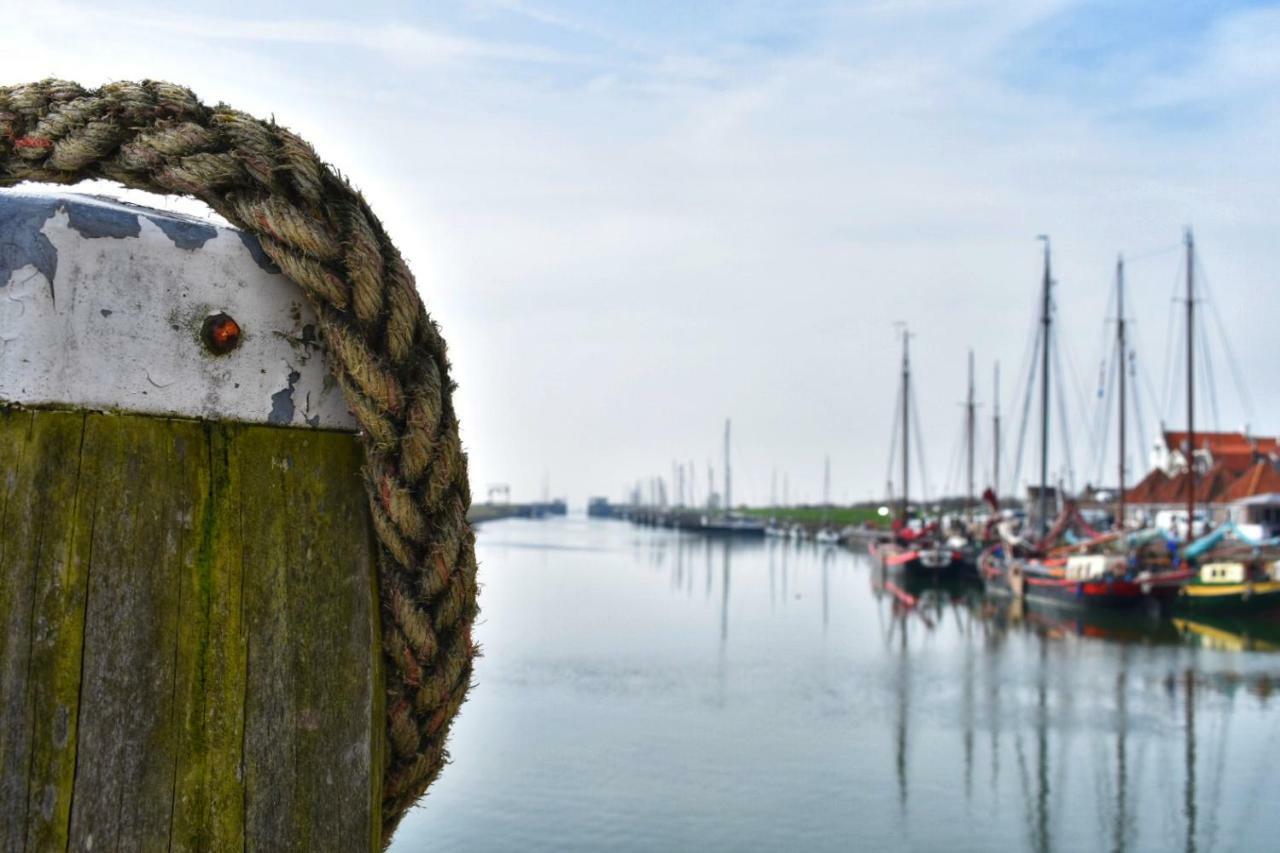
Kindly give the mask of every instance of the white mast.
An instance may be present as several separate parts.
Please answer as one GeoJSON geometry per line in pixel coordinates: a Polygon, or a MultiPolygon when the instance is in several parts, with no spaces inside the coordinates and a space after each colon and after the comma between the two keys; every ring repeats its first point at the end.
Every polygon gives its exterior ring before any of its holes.
{"type": "Polygon", "coordinates": [[[731,487],[730,448],[730,435],[731,423],[730,419],[726,419],[724,437],[724,505],[726,514],[732,511],[731,487]]]}

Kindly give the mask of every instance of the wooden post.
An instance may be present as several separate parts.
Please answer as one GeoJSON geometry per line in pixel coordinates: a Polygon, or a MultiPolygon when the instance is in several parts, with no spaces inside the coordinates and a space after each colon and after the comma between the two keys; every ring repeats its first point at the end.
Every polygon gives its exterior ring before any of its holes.
{"type": "Polygon", "coordinates": [[[379,848],[384,722],[375,552],[353,423],[327,373],[313,317],[296,286],[273,269],[252,240],[235,231],[168,214],[68,195],[35,197],[0,192],[0,849],[358,850],[379,848]]]}

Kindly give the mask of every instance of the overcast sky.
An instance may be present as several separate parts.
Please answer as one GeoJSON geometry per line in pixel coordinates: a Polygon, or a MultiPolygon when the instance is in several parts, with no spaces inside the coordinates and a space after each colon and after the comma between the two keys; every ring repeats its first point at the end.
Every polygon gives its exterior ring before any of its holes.
{"type": "Polygon", "coordinates": [[[831,456],[836,500],[883,496],[900,351],[894,321],[910,322],[931,493],[945,487],[961,422],[967,347],[976,350],[984,446],[994,360],[1004,365],[1004,408],[1012,411],[1040,278],[1039,233],[1052,235],[1065,358],[1080,381],[1069,393],[1077,480],[1093,479],[1088,419],[1074,400],[1095,394],[1116,252],[1128,254],[1131,314],[1152,385],[1145,414],[1149,434],[1161,413],[1171,297],[1181,268],[1181,229],[1193,225],[1211,292],[1250,391],[1251,407],[1235,392],[1219,337],[1214,365],[1221,427],[1280,432],[1280,383],[1274,339],[1280,308],[1280,112],[1280,7],[1265,4],[910,0],[851,3],[655,2],[623,4],[510,0],[429,3],[127,4],[1,1],[0,79],[10,84],[54,74],[94,85],[114,79],[166,78],[296,129],[364,191],[413,265],[422,294],[450,343],[476,499],[493,483],[509,483],[516,498],[537,498],[548,474],[552,491],[580,505],[590,493],[619,497],[637,478],[670,474],[673,459],[697,463],[701,498],[709,459],[719,474],[723,418],[734,418],[735,499],[767,501],[773,469],[788,473],[791,500],[820,497],[824,454],[831,456]]]}

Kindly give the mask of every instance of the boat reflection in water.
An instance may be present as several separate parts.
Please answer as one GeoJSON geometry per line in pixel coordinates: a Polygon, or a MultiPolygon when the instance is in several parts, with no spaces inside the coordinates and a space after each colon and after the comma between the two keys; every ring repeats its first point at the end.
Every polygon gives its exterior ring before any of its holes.
{"type": "Polygon", "coordinates": [[[1234,652],[1250,651],[1259,652],[1280,652],[1280,620],[1275,617],[1239,618],[1202,616],[1174,618],[1171,623],[1185,640],[1196,647],[1215,651],[1234,652]]]}
{"type": "MultiPolygon", "coordinates": [[[[872,569],[872,590],[888,604],[886,644],[897,652],[895,743],[894,765],[900,802],[905,810],[908,794],[908,722],[911,717],[910,631],[931,632],[953,615],[959,634],[971,640],[975,621],[992,652],[1016,633],[1036,638],[1033,692],[1029,710],[1030,733],[1014,730],[1013,749],[1019,786],[1023,789],[1028,847],[1037,851],[1054,849],[1055,822],[1075,819],[1061,792],[1074,787],[1067,778],[1073,761],[1067,744],[1072,740],[1093,741],[1095,775],[1101,770],[1096,759],[1108,751],[1097,739],[1110,740],[1111,777],[1093,780],[1100,786],[1102,818],[1109,825],[1109,850],[1161,849],[1149,839],[1137,844],[1137,807],[1151,792],[1134,788],[1133,769],[1131,694],[1151,690],[1154,674],[1145,664],[1134,667],[1134,656],[1146,653],[1142,647],[1221,652],[1280,652],[1280,619],[1142,619],[1109,611],[1073,611],[1021,601],[983,597],[980,586],[947,585],[909,589],[908,597],[892,592],[893,579],[872,569]],[[1080,714],[1072,679],[1052,659],[1054,645],[1078,640],[1115,642],[1115,674],[1107,716],[1080,714]],[[1060,730],[1063,722],[1094,730],[1073,736],[1060,730]]],[[[1218,739],[1200,744],[1205,735],[1197,731],[1197,708],[1206,702],[1231,709],[1243,694],[1265,710],[1279,682],[1271,672],[1242,673],[1233,669],[1207,673],[1192,667],[1167,672],[1157,684],[1173,716],[1160,729],[1178,728],[1176,717],[1181,716],[1181,768],[1167,756],[1159,763],[1182,775],[1180,819],[1149,825],[1172,842],[1167,849],[1213,849],[1222,813],[1241,803],[1222,804],[1222,773],[1233,754],[1248,755],[1248,737],[1243,744],[1231,744],[1225,720],[1215,720],[1218,739]],[[1209,769],[1214,787],[1207,802],[1197,780],[1209,769]],[[1212,815],[1207,826],[1200,821],[1202,809],[1212,815]]],[[[970,797],[973,771],[973,642],[966,642],[960,675],[963,687],[960,708],[965,796],[970,797]]],[[[991,749],[990,780],[998,780],[1001,726],[1000,688],[988,669],[986,698],[991,749]]],[[[1259,790],[1238,791],[1248,814],[1258,807],[1259,790]]],[[[1255,783],[1264,781],[1271,761],[1254,758],[1255,783]]],[[[1273,722],[1266,745],[1273,757],[1279,728],[1273,722]]],[[[1151,732],[1135,732],[1145,742],[1151,732]]]]}
{"type": "Polygon", "coordinates": [[[1280,764],[1280,720],[1273,692],[1280,676],[1280,631],[1275,623],[1138,620],[991,601],[974,585],[930,586],[886,576],[859,554],[780,538],[745,540],[571,518],[482,526],[477,545],[485,576],[477,687],[458,720],[450,746],[455,761],[433,789],[431,807],[410,813],[394,848],[499,848],[811,850],[1273,850],[1280,817],[1270,806],[1272,769],[1280,764]]]}

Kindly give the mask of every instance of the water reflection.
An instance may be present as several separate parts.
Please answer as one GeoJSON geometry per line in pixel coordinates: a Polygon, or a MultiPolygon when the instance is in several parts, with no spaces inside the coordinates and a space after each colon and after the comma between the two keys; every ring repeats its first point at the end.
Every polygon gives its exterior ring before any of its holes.
{"type": "Polygon", "coordinates": [[[1196,821],[1197,812],[1196,779],[1196,761],[1194,679],[1190,671],[1184,674],[1185,697],[1184,704],[1186,724],[1184,731],[1186,762],[1186,780],[1184,788],[1184,814],[1186,818],[1186,850],[1190,853],[1195,853],[1197,840],[1196,821]]]}
{"type": "Polygon", "coordinates": [[[748,543],[616,523],[570,520],[495,524],[482,529],[478,544],[485,575],[483,641],[487,652],[452,742],[453,764],[398,838],[396,848],[653,849],[751,849],[1200,850],[1267,848],[1280,828],[1280,817],[1267,807],[1271,768],[1280,756],[1280,726],[1271,703],[1280,664],[1280,625],[1274,622],[1164,621],[1075,614],[990,601],[976,586],[898,587],[856,553],[782,539],[748,543]]]}
{"type": "MultiPolygon", "coordinates": [[[[979,645],[971,641],[975,618],[981,627],[987,652],[997,651],[1014,631],[1035,636],[1036,651],[1031,757],[1021,730],[1014,730],[1014,750],[1027,819],[1028,847],[1039,852],[1054,848],[1054,810],[1063,808],[1055,799],[1051,752],[1054,717],[1070,722],[1075,693],[1069,680],[1055,696],[1051,651],[1054,643],[1077,639],[1114,643],[1114,784],[1100,779],[1100,804],[1110,832],[1108,850],[1131,850],[1138,826],[1131,808],[1129,769],[1131,663],[1137,645],[1179,647],[1185,651],[1185,668],[1164,678],[1172,712],[1181,715],[1182,783],[1181,790],[1182,850],[1215,849],[1216,819],[1210,833],[1197,823],[1203,801],[1215,815],[1222,804],[1224,769],[1230,753],[1226,743],[1219,743],[1214,754],[1216,770],[1212,792],[1198,791],[1197,691],[1206,687],[1227,697],[1226,715],[1219,719],[1219,738],[1227,739],[1234,700],[1241,688],[1259,700],[1260,708],[1267,709],[1275,684],[1272,672],[1201,671],[1195,649],[1235,652],[1280,650],[1280,627],[1273,621],[1136,619],[1120,614],[1081,614],[984,599],[977,587],[925,587],[908,589],[914,604],[886,594],[884,572],[869,568],[872,590],[890,613],[889,638],[897,631],[895,764],[900,804],[905,815],[908,796],[907,761],[911,677],[908,630],[936,630],[946,612],[955,615],[955,637],[964,639],[959,673],[964,787],[966,800],[972,797],[975,658],[979,645]]],[[[1000,688],[997,673],[1000,655],[988,654],[984,677],[991,730],[991,790],[999,789],[1000,688]]],[[[1058,760],[1058,787],[1064,787],[1070,756],[1065,739],[1058,760]]],[[[1269,724],[1268,755],[1275,757],[1276,724],[1269,724]]],[[[1250,806],[1258,791],[1244,787],[1240,792],[1250,806]]]]}
{"type": "Polygon", "coordinates": [[[908,722],[910,717],[911,671],[908,662],[908,620],[901,615],[906,611],[898,611],[890,623],[890,627],[899,626],[898,634],[900,638],[896,663],[896,692],[897,704],[895,726],[895,769],[897,781],[899,806],[904,819],[906,815],[909,789],[907,778],[908,770],[907,754],[908,750],[908,722]]]}

